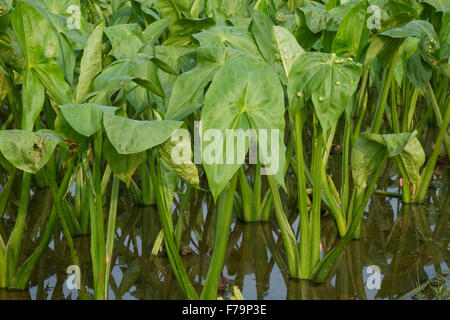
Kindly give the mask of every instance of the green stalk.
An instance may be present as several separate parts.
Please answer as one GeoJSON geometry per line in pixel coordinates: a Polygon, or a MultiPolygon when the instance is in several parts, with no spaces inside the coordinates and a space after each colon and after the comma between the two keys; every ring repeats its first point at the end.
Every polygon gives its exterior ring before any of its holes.
{"type": "Polygon", "coordinates": [[[322,183],[321,178],[323,162],[322,160],[323,148],[323,134],[320,126],[317,121],[316,117],[314,117],[313,132],[314,130],[312,157],[312,174],[314,187],[313,188],[313,199],[310,223],[310,254],[311,256],[310,265],[315,266],[320,258],[320,222],[322,198],[322,183]]]}
{"type": "Polygon", "coordinates": [[[151,180],[156,184],[154,188],[158,212],[162,224],[164,236],[164,240],[169,260],[176,278],[187,299],[191,300],[195,300],[199,298],[194,288],[191,283],[180,257],[175,240],[171,213],[169,208],[167,208],[165,199],[164,197],[162,184],[159,178],[156,174],[155,163],[155,156],[151,151],[147,151],[149,159],[151,180]]]}
{"type": "Polygon", "coordinates": [[[214,244],[213,253],[203,289],[200,298],[203,300],[217,300],[218,285],[223,268],[228,241],[230,231],[232,216],[234,195],[235,193],[237,182],[237,175],[236,173],[230,182],[228,190],[224,190],[221,195],[218,203],[216,225],[216,230],[214,240],[214,244]]]}
{"type": "Polygon", "coordinates": [[[426,193],[430,185],[433,173],[440,151],[441,146],[447,133],[447,129],[449,125],[450,121],[450,102],[447,102],[445,114],[443,121],[443,125],[441,127],[436,141],[434,150],[423,171],[421,175],[421,181],[417,191],[413,198],[414,202],[420,202],[425,201],[426,193]]]}
{"type": "Polygon", "coordinates": [[[23,171],[19,207],[15,225],[6,246],[6,262],[7,266],[6,271],[6,285],[8,285],[17,270],[19,260],[19,256],[23,235],[25,229],[29,203],[30,198],[31,174],[23,171]]]}
{"type": "Polygon", "coordinates": [[[291,226],[287,218],[283,208],[281,198],[279,192],[279,186],[274,177],[272,176],[267,176],[272,194],[274,203],[275,211],[278,223],[281,230],[284,245],[286,252],[288,263],[289,272],[292,277],[296,278],[300,278],[299,256],[296,242],[296,238],[293,231],[291,226]]]}
{"type": "Polygon", "coordinates": [[[304,279],[308,279],[310,272],[310,248],[308,239],[310,238],[309,215],[307,204],[306,182],[304,166],[303,144],[302,137],[302,133],[304,124],[304,120],[300,112],[297,112],[295,116],[295,136],[297,160],[297,183],[298,201],[300,221],[300,241],[298,250],[300,254],[300,277],[304,279]]]}
{"type": "MultiPolygon", "coordinates": [[[[38,246],[33,252],[32,254],[19,269],[14,277],[10,287],[16,289],[25,289],[28,283],[34,268],[48,247],[52,237],[57,216],[56,206],[54,203],[47,224],[38,246]]],[[[75,155],[69,162],[68,166],[58,191],[57,197],[54,201],[62,199],[66,191],[74,169],[77,157],[75,155]]]]}
{"type": "Polygon", "coordinates": [[[145,162],[140,166],[141,170],[141,174],[142,194],[142,200],[144,205],[150,205],[155,204],[153,185],[152,181],[148,167],[147,162],[145,162]]]}
{"type": "Polygon", "coordinates": [[[416,107],[419,94],[419,90],[415,88],[414,88],[412,96],[408,103],[405,106],[405,111],[403,115],[402,124],[402,132],[410,132],[411,130],[413,117],[415,112],[416,107]]]}
{"type": "Polygon", "coordinates": [[[101,300],[105,300],[104,292],[105,278],[106,252],[106,248],[104,232],[104,223],[103,206],[101,184],[101,166],[102,144],[102,130],[99,130],[94,136],[94,156],[93,175],[95,195],[95,199],[96,209],[94,218],[91,222],[91,228],[96,228],[96,237],[94,238],[97,243],[98,253],[98,283],[99,287],[95,294],[96,299],[101,300]]]}
{"type": "MultiPolygon", "coordinates": [[[[431,102],[436,118],[438,124],[440,128],[442,128],[443,122],[441,111],[438,104],[432,87],[430,81],[427,85],[428,94],[429,94],[431,102]]],[[[447,130],[444,135],[444,143],[447,153],[447,157],[449,157],[450,159],[450,139],[448,135],[448,134],[447,130]]]]}
{"type": "Polygon", "coordinates": [[[86,179],[86,191],[88,199],[89,209],[90,214],[89,214],[91,226],[91,257],[93,269],[94,283],[94,291],[99,292],[98,281],[99,277],[98,270],[99,272],[99,251],[97,237],[98,239],[98,228],[96,227],[97,221],[95,218],[96,214],[95,201],[94,195],[95,191],[93,178],[89,166],[89,162],[87,154],[83,154],[82,161],[83,172],[86,179]]]}
{"type": "Polygon", "coordinates": [[[350,159],[349,161],[350,151],[350,140],[352,128],[351,119],[352,118],[346,117],[345,121],[344,134],[343,150],[342,161],[342,176],[341,197],[342,211],[345,219],[348,214],[349,200],[350,194],[349,169],[350,159]]]}
{"type": "Polygon", "coordinates": [[[395,134],[396,133],[400,133],[400,126],[397,112],[396,95],[396,85],[395,81],[391,81],[391,89],[390,93],[391,99],[391,106],[392,122],[392,126],[395,134]]]}
{"type": "Polygon", "coordinates": [[[101,182],[101,189],[102,199],[104,199],[106,194],[108,183],[109,183],[112,172],[112,171],[109,165],[107,165],[104,171],[103,176],[101,182]]]}
{"type": "Polygon", "coordinates": [[[180,250],[181,246],[181,242],[183,227],[185,212],[189,202],[192,189],[193,188],[189,185],[188,185],[185,193],[181,202],[179,210],[179,213],[176,226],[175,229],[175,236],[177,245],[180,250]]]}
{"type": "Polygon", "coordinates": [[[105,278],[105,282],[104,289],[105,289],[104,296],[106,300],[108,297],[108,293],[110,273],[113,257],[114,236],[115,234],[116,224],[117,208],[119,189],[119,180],[114,174],[113,178],[113,182],[111,192],[110,207],[109,214],[107,231],[106,250],[106,254],[108,258],[106,262],[105,278]]]}
{"type": "Polygon", "coordinates": [[[254,209],[257,214],[256,220],[261,222],[261,217],[260,213],[262,212],[261,207],[261,178],[262,180],[261,171],[261,165],[259,162],[256,166],[253,189],[253,195],[254,201],[253,205],[254,209]]]}
{"type": "Polygon", "coordinates": [[[3,189],[2,193],[0,196],[0,219],[3,218],[4,214],[12,189],[13,184],[17,175],[17,170],[14,168],[12,172],[11,172],[7,182],[3,189]]]}
{"type": "Polygon", "coordinates": [[[367,93],[364,97],[363,103],[361,109],[361,110],[356,127],[352,136],[352,145],[357,139],[361,131],[362,124],[364,120],[366,114],[367,108],[368,99],[368,95],[367,93]]]}
{"type": "Polygon", "coordinates": [[[381,128],[383,117],[387,102],[388,95],[392,80],[394,82],[394,73],[395,67],[401,52],[402,52],[401,47],[395,52],[390,64],[388,73],[386,78],[383,77],[382,87],[383,87],[381,96],[377,102],[376,112],[374,120],[371,126],[371,133],[379,133],[381,128]]]}
{"type": "Polygon", "coordinates": [[[337,128],[338,122],[335,122],[335,123],[330,130],[325,147],[325,151],[323,157],[323,166],[326,167],[328,163],[329,156],[334,138],[335,137],[335,133],[337,128]]]}
{"type": "Polygon", "coordinates": [[[328,278],[333,267],[336,261],[345,249],[352,239],[360,221],[364,213],[366,207],[374,190],[379,177],[380,176],[387,158],[388,158],[388,154],[386,153],[383,160],[380,165],[377,169],[365,193],[364,198],[361,205],[358,209],[357,213],[354,217],[347,233],[346,234],[334,249],[329,252],[314,268],[312,272],[312,276],[315,282],[324,282],[328,278]]]}
{"type": "Polygon", "coordinates": [[[240,188],[242,196],[242,201],[243,217],[245,222],[252,222],[256,221],[256,217],[257,211],[253,207],[254,200],[253,193],[251,189],[244,171],[243,166],[241,166],[238,171],[238,176],[240,188]]]}
{"type": "Polygon", "coordinates": [[[55,154],[53,154],[48,163],[44,171],[43,171],[48,182],[49,182],[50,190],[52,197],[53,197],[56,209],[61,225],[65,239],[69,248],[71,259],[72,264],[79,266],[79,259],[73,243],[72,235],[67,221],[68,216],[66,211],[63,210],[62,203],[62,197],[63,193],[61,191],[61,198],[59,192],[60,188],[58,186],[56,180],[56,173],[55,154]]]}

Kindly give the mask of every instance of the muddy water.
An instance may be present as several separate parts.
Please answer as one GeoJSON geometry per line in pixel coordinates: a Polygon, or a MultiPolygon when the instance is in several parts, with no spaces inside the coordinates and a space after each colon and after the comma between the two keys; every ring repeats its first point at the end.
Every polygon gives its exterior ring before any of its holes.
{"type": "MultiPolygon", "coordinates": [[[[226,299],[232,295],[233,286],[238,286],[246,299],[435,299],[448,297],[449,231],[450,194],[449,190],[449,167],[440,171],[425,203],[420,205],[406,205],[399,198],[373,195],[365,214],[361,239],[351,243],[337,262],[327,282],[319,284],[289,278],[280,232],[275,221],[247,224],[235,221],[232,226],[223,274],[220,284],[220,294],[226,299]]],[[[163,251],[157,256],[151,255],[155,240],[161,228],[155,207],[134,207],[126,191],[121,189],[119,204],[113,268],[109,291],[110,299],[182,299],[183,295],[171,271],[170,265],[163,251]]],[[[185,265],[194,286],[199,293],[209,266],[215,223],[215,213],[212,199],[205,192],[192,192],[191,202],[186,213],[182,241],[185,265]]],[[[10,291],[0,289],[0,299],[78,299],[77,290],[70,290],[67,284],[68,275],[65,270],[70,264],[68,248],[58,228],[47,251],[35,269],[28,289],[24,291],[10,291]]],[[[37,245],[51,207],[51,198],[47,189],[33,190],[28,227],[23,247],[23,257],[28,256],[37,245]]],[[[93,293],[93,281],[89,250],[90,244],[89,235],[73,238],[80,257],[82,279],[88,288],[88,292],[93,293]]],[[[336,245],[339,240],[332,218],[326,215],[322,219],[322,243],[324,254],[336,245]]],[[[0,220],[0,232],[3,236],[13,225],[17,200],[13,195],[4,218],[0,220]]],[[[285,195],[285,207],[295,228],[298,223],[294,196],[285,195]]],[[[378,188],[386,191],[397,192],[395,177],[386,172],[386,176],[382,177],[378,188]]],[[[174,214],[179,214],[175,203],[174,214]]]]}

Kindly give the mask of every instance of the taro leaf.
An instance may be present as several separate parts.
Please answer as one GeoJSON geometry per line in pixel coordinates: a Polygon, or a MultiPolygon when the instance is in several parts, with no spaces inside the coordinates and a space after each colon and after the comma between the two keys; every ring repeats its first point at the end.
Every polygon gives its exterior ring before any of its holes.
{"type": "Polygon", "coordinates": [[[132,177],[136,170],[142,162],[146,160],[146,153],[142,152],[128,155],[119,154],[109,141],[107,138],[104,142],[103,153],[105,158],[114,174],[129,187],[132,177]]]}
{"type": "Polygon", "coordinates": [[[420,181],[420,176],[419,171],[425,161],[425,154],[421,145],[416,136],[418,132],[410,133],[388,134],[381,135],[377,134],[362,134],[355,143],[352,153],[352,157],[351,161],[353,178],[356,185],[360,188],[365,188],[368,176],[374,172],[386,153],[391,157],[399,156],[404,166],[409,180],[414,184],[415,190],[420,181]]]}
{"type": "Polygon", "coordinates": [[[446,8],[450,6],[450,0],[422,0],[420,2],[424,3],[423,2],[427,3],[432,6],[437,10],[435,11],[444,11],[445,9],[446,8]]]}
{"type": "Polygon", "coordinates": [[[299,56],[294,63],[290,72],[288,82],[288,95],[291,108],[295,110],[305,101],[312,99],[316,113],[325,132],[334,124],[348,105],[351,97],[357,88],[361,73],[361,65],[355,63],[350,59],[339,58],[335,54],[331,54],[314,52],[308,52],[299,56]]]}
{"type": "Polygon", "coordinates": [[[220,9],[226,14],[229,16],[249,16],[247,15],[248,7],[248,1],[246,0],[223,0],[219,2],[221,3],[221,5],[220,9]]]}
{"type": "Polygon", "coordinates": [[[200,104],[196,101],[203,96],[203,91],[207,85],[212,79],[218,68],[216,65],[208,65],[210,66],[197,67],[179,76],[176,81],[171,95],[166,113],[166,119],[176,120],[180,120],[187,116],[200,107],[200,104]]]}
{"type": "Polygon", "coordinates": [[[72,141],[76,141],[78,143],[86,141],[86,137],[80,134],[71,127],[71,126],[66,120],[62,114],[62,112],[59,112],[56,117],[54,122],[55,130],[57,133],[63,136],[67,139],[72,141]]]}
{"type": "Polygon", "coordinates": [[[418,137],[412,137],[408,143],[400,154],[400,158],[402,162],[406,172],[408,181],[410,181],[413,185],[413,190],[417,190],[417,189],[420,184],[421,180],[420,169],[425,162],[425,153],[422,146],[417,138],[418,137]]]}
{"type": "Polygon", "coordinates": [[[197,52],[198,66],[184,73],[177,78],[172,91],[166,113],[165,118],[169,120],[180,120],[187,116],[199,108],[203,102],[203,91],[208,84],[213,78],[215,74],[228,58],[246,55],[244,52],[226,47],[198,47],[197,52]]]}
{"type": "Polygon", "coordinates": [[[22,103],[23,107],[22,124],[22,128],[26,130],[32,130],[35,122],[39,115],[42,109],[44,103],[45,97],[45,90],[38,77],[32,69],[26,68],[23,74],[24,78],[22,90],[22,103]]]}
{"type": "Polygon", "coordinates": [[[168,19],[161,19],[152,23],[146,28],[142,34],[144,42],[146,43],[153,44],[161,35],[168,26],[170,24],[170,20],[168,19]]]}
{"type": "Polygon", "coordinates": [[[102,67],[102,40],[104,27],[104,23],[102,23],[96,27],[93,32],[88,39],[87,44],[84,50],[83,56],[81,60],[80,69],[80,75],[76,92],[76,101],[81,102],[84,97],[88,94],[93,80],[96,75],[101,71],[102,67]]]}
{"type": "Polygon", "coordinates": [[[400,154],[405,148],[410,141],[417,134],[416,132],[414,133],[407,133],[389,134],[385,134],[381,136],[383,140],[383,142],[382,142],[386,147],[390,157],[394,157],[400,154]]]}
{"type": "Polygon", "coordinates": [[[58,64],[56,63],[41,65],[32,68],[36,73],[44,86],[49,96],[58,104],[68,104],[73,103],[73,99],[70,86],[65,82],[64,76],[58,64]]]}
{"type": "Polygon", "coordinates": [[[431,78],[432,74],[432,67],[426,63],[424,63],[419,52],[416,51],[410,58],[407,63],[407,68],[406,73],[407,77],[416,88],[421,89],[427,84],[428,84],[431,78]]]}
{"type": "Polygon", "coordinates": [[[363,50],[367,43],[370,32],[366,25],[367,5],[366,1],[364,1],[353,7],[343,19],[340,24],[332,45],[332,52],[336,53],[338,56],[347,57],[352,57],[358,60],[363,50]]]}
{"type": "MultiPolygon", "coordinates": [[[[229,59],[233,57],[242,56],[249,56],[248,54],[242,51],[238,50],[228,47],[198,47],[197,50],[197,54],[198,66],[201,67],[209,66],[213,65],[219,68],[229,59]]],[[[251,56],[255,58],[255,56],[251,56]]]]}
{"type": "Polygon", "coordinates": [[[72,99],[69,86],[65,83],[63,74],[57,63],[58,51],[58,41],[52,29],[46,20],[31,6],[24,2],[19,2],[11,16],[11,22],[25,57],[24,86],[22,91],[23,101],[23,114],[25,114],[22,125],[23,129],[32,130],[34,123],[42,108],[44,97],[44,85],[51,97],[58,103],[70,103],[72,99]]]}
{"type": "Polygon", "coordinates": [[[378,167],[381,163],[384,158],[385,153],[386,149],[383,145],[375,141],[369,139],[363,134],[358,137],[352,149],[351,160],[351,164],[353,180],[357,188],[360,190],[364,189],[366,186],[368,178],[378,167]]]}
{"type": "Polygon", "coordinates": [[[65,105],[60,106],[61,111],[65,119],[71,126],[74,130],[83,135],[87,137],[91,136],[102,128],[102,117],[104,113],[114,114],[118,107],[105,106],[89,103],[85,104],[81,104],[65,105]]]}
{"type": "Polygon", "coordinates": [[[272,27],[274,27],[273,21],[266,15],[258,11],[252,11],[252,18],[253,20],[251,24],[250,29],[254,37],[261,52],[267,63],[271,64],[274,62],[276,50],[272,45],[272,27]]]}
{"type": "Polygon", "coordinates": [[[174,131],[182,125],[182,122],[166,120],[144,121],[133,120],[111,114],[105,113],[103,117],[103,122],[108,138],[112,144],[120,154],[130,154],[142,152],[153,147],[161,144],[169,139],[174,131]]]}
{"type": "Polygon", "coordinates": [[[442,21],[442,23],[440,33],[440,37],[439,37],[441,45],[439,56],[440,59],[448,58],[450,54],[450,5],[443,10],[442,21]]]}
{"type": "Polygon", "coordinates": [[[11,23],[24,54],[27,65],[32,67],[41,64],[56,62],[58,54],[58,46],[56,36],[46,19],[39,14],[37,10],[27,3],[23,1],[19,1],[11,16],[11,23]]]}
{"type": "Polygon", "coordinates": [[[159,0],[158,3],[159,9],[163,18],[170,19],[172,24],[173,23],[177,20],[182,18],[184,12],[187,12],[189,8],[189,4],[190,0],[159,0]]]}
{"type": "Polygon", "coordinates": [[[366,66],[370,66],[376,57],[382,66],[386,66],[390,63],[395,51],[398,50],[404,41],[404,39],[391,38],[386,36],[376,36],[371,38],[370,44],[367,50],[365,59],[364,64],[366,66]]]}
{"type": "Polygon", "coordinates": [[[414,20],[401,27],[385,31],[380,34],[385,35],[394,38],[400,38],[413,37],[421,39],[420,48],[422,57],[427,61],[431,60],[431,55],[435,50],[440,48],[439,39],[434,29],[432,24],[427,21],[421,20],[414,20]]]}
{"type": "Polygon", "coordinates": [[[299,11],[303,13],[306,24],[310,31],[317,33],[325,30],[332,31],[337,31],[339,23],[337,19],[326,10],[322,8],[316,7],[299,7],[299,11]]]}
{"type": "MultiPolygon", "coordinates": [[[[154,62],[156,61],[159,66],[166,66],[163,62],[156,58],[142,54],[139,54],[131,59],[127,59],[115,62],[106,68],[95,78],[93,86],[93,91],[105,91],[108,87],[111,88],[111,82],[118,82],[124,85],[134,78],[147,80],[139,83],[143,85],[157,95],[164,95],[164,92],[155,70],[154,62]]],[[[115,93],[108,89],[107,95],[115,93]]],[[[171,69],[168,65],[167,67],[167,68],[171,69]]]]}
{"type": "Polygon", "coordinates": [[[61,140],[58,135],[47,130],[42,130],[34,132],[23,130],[6,130],[0,132],[0,150],[7,160],[20,170],[34,174],[46,165],[57,145],[61,140]]]}
{"type": "MultiPolygon", "coordinates": [[[[213,133],[209,144],[202,142],[204,159],[203,160],[204,166],[213,196],[215,200],[245,160],[245,155],[249,147],[248,139],[245,139],[245,146],[238,146],[239,142],[234,144],[234,148],[226,147],[226,141],[234,140],[233,133],[226,129],[242,129],[241,133],[250,133],[246,129],[254,129],[257,135],[259,148],[262,153],[262,160],[273,166],[270,173],[274,174],[279,184],[284,187],[283,169],[285,166],[284,123],[284,96],[282,87],[276,75],[268,65],[256,59],[244,56],[228,59],[217,73],[206,95],[201,118],[203,125],[203,134],[213,133]],[[266,129],[268,143],[263,143],[260,129],[266,129]],[[278,132],[278,141],[272,142],[271,135],[278,132]],[[227,161],[228,156],[234,155],[234,161],[227,161]],[[269,152],[270,152],[272,157],[269,161],[269,152]],[[219,136],[224,138],[216,140],[219,136]],[[221,153],[221,149],[226,151],[221,153]],[[209,159],[211,154],[213,159],[209,159]]],[[[208,139],[205,135],[202,140],[206,141],[208,139]]]]}
{"type": "Polygon", "coordinates": [[[271,29],[273,30],[274,37],[276,44],[275,44],[287,76],[288,76],[292,66],[297,57],[305,52],[301,46],[298,43],[294,36],[289,32],[291,31],[279,26],[275,26],[271,29]]]}
{"type": "Polygon", "coordinates": [[[206,30],[214,26],[215,22],[213,18],[191,19],[183,18],[178,20],[171,25],[171,33],[178,37],[189,36],[196,33],[206,30]]]}
{"type": "MultiPolygon", "coordinates": [[[[40,3],[42,5],[46,8],[51,12],[55,14],[61,15],[67,18],[71,18],[75,12],[76,8],[81,9],[80,0],[41,0],[40,3]]],[[[81,30],[85,30],[85,22],[83,17],[83,13],[80,9],[80,25],[81,30]]]]}
{"type": "MultiPolygon", "coordinates": [[[[158,148],[159,153],[162,158],[169,166],[173,168],[178,175],[186,182],[191,185],[195,187],[199,187],[199,177],[197,168],[191,159],[183,159],[183,163],[179,163],[174,161],[172,155],[176,147],[180,147],[179,144],[185,141],[177,142],[170,139],[158,148]]],[[[190,149],[192,147],[189,145],[187,146],[181,146],[181,149],[185,147],[190,149]]]]}
{"type": "Polygon", "coordinates": [[[235,27],[217,26],[206,31],[192,35],[196,39],[197,39],[202,47],[231,47],[235,49],[240,50],[254,56],[261,57],[261,55],[257,45],[251,33],[247,31],[247,27],[235,27]]]}
{"type": "Polygon", "coordinates": [[[116,59],[120,60],[129,58],[135,56],[144,45],[143,39],[142,32],[137,24],[121,24],[119,25],[112,26],[104,29],[105,33],[110,40],[111,41],[112,49],[109,54],[114,56],[116,59]]]}

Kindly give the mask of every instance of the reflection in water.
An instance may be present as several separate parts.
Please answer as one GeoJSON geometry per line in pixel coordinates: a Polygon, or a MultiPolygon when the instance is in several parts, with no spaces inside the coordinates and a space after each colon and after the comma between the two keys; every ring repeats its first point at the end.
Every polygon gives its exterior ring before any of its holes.
{"type": "MultiPolygon", "coordinates": [[[[245,299],[432,299],[448,293],[449,225],[450,194],[448,190],[448,169],[444,172],[440,183],[436,183],[436,189],[432,190],[426,203],[419,205],[403,204],[399,199],[374,195],[366,212],[361,239],[350,244],[337,262],[327,282],[319,284],[289,278],[281,235],[275,220],[264,223],[244,224],[238,221],[233,224],[227,251],[224,270],[220,284],[220,294],[226,299],[232,297],[232,286],[239,286],[245,299]],[[380,287],[371,289],[367,284],[372,273],[368,271],[368,266],[378,266],[380,271],[380,287]]],[[[155,207],[132,207],[132,202],[126,192],[121,192],[122,196],[119,202],[114,259],[110,287],[110,299],[184,299],[183,295],[171,270],[169,262],[163,251],[153,247],[162,228],[155,207]],[[151,254],[159,251],[158,255],[151,254]]],[[[181,246],[189,248],[183,258],[188,273],[195,288],[200,291],[208,269],[212,252],[215,218],[214,204],[210,196],[200,191],[193,191],[190,204],[185,212],[181,246]]],[[[58,227],[46,254],[36,267],[27,290],[23,291],[0,290],[0,299],[78,299],[77,290],[69,290],[66,284],[67,276],[66,269],[70,264],[69,250],[58,227]]],[[[51,208],[51,197],[47,189],[34,190],[30,211],[30,218],[24,242],[23,258],[30,254],[37,245],[51,208]]],[[[74,237],[75,246],[79,253],[81,272],[89,293],[93,294],[93,282],[89,236],[74,237]]],[[[324,254],[332,249],[339,241],[333,221],[328,215],[322,219],[322,242],[324,254]]],[[[13,226],[17,201],[13,197],[0,224],[0,234],[7,234],[13,226]]],[[[387,176],[380,180],[386,191],[392,191],[393,180],[387,176]]],[[[287,212],[291,212],[290,222],[296,225],[298,221],[295,208],[288,208],[287,212]]],[[[178,204],[175,200],[174,215],[178,215],[178,204]]],[[[292,203],[287,196],[287,206],[292,203]]]]}

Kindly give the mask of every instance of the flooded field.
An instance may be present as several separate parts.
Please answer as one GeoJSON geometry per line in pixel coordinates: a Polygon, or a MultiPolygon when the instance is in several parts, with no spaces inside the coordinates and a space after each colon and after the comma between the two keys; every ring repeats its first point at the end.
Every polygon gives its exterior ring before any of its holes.
{"type": "MultiPolygon", "coordinates": [[[[402,204],[401,199],[378,194],[373,195],[364,216],[363,231],[360,240],[352,241],[336,264],[329,280],[320,284],[290,278],[288,271],[279,229],[275,220],[259,223],[244,223],[234,220],[227,250],[224,268],[219,286],[219,294],[228,300],[233,293],[233,286],[239,286],[245,299],[447,299],[450,284],[448,272],[450,257],[449,247],[450,233],[449,222],[450,202],[448,167],[430,191],[426,202],[419,205],[402,204]],[[368,280],[374,273],[368,266],[379,266],[380,276],[379,289],[376,283],[368,280]]],[[[170,264],[164,252],[152,256],[154,244],[162,228],[155,206],[141,207],[133,206],[129,196],[121,196],[119,204],[109,295],[109,299],[184,299],[183,294],[171,270],[170,264]]],[[[215,224],[215,210],[211,197],[207,194],[199,191],[194,194],[185,216],[185,230],[182,237],[182,259],[194,287],[200,290],[210,263],[215,224]]],[[[65,271],[70,264],[69,248],[58,229],[44,256],[37,265],[26,291],[0,289],[0,299],[79,299],[78,291],[69,289],[67,282],[70,275],[65,271]]],[[[31,203],[30,214],[32,229],[27,230],[23,253],[29,255],[38,241],[42,225],[49,213],[51,200],[48,189],[35,190],[31,203]]],[[[93,281],[90,254],[90,236],[73,238],[80,257],[81,273],[89,292],[93,294],[93,281]]],[[[328,215],[322,219],[322,246],[326,253],[340,240],[336,234],[333,220],[328,215]]],[[[285,202],[291,213],[290,220],[293,225],[298,224],[298,215],[293,208],[295,200],[285,196],[285,202]]],[[[392,181],[388,178],[380,180],[384,191],[393,192],[398,190],[389,187],[392,181]]],[[[6,215],[0,224],[1,231],[11,227],[11,217],[6,215]]],[[[176,204],[173,213],[178,214],[176,204]]]]}

